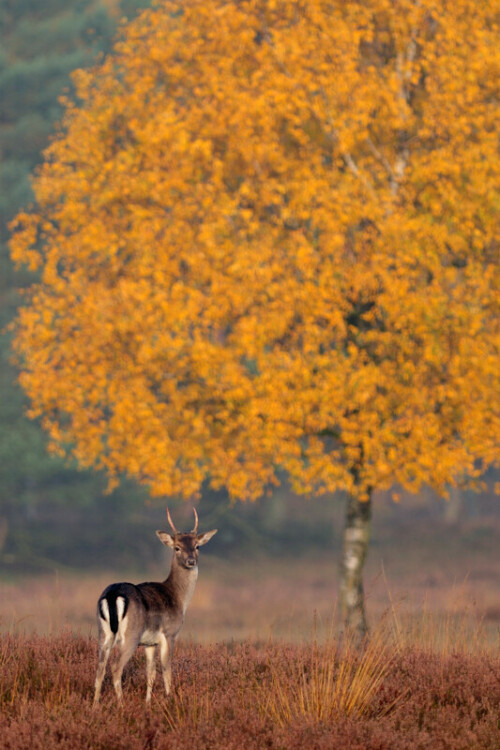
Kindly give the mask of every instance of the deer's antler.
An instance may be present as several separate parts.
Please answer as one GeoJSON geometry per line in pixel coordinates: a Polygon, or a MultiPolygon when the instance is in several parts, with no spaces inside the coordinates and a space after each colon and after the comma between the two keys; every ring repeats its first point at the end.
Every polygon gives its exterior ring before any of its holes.
{"type": "Polygon", "coordinates": [[[171,517],[168,507],[167,508],[167,517],[170,525],[175,535],[179,533],[174,524],[171,517]]]}
{"type": "Polygon", "coordinates": [[[198,515],[196,510],[193,506],[193,511],[195,518],[195,523],[194,528],[193,528],[191,533],[197,533],[198,525],[198,515]]]}

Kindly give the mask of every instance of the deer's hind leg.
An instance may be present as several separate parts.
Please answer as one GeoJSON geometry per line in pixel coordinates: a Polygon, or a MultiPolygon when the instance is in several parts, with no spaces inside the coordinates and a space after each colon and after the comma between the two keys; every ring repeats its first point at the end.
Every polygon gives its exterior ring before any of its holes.
{"type": "Polygon", "coordinates": [[[122,641],[119,647],[120,649],[119,657],[115,664],[112,664],[111,668],[114,688],[117,696],[118,702],[121,704],[123,700],[122,681],[123,670],[133,655],[138,645],[138,641],[134,640],[130,640],[128,641],[122,641]]]}
{"type": "Polygon", "coordinates": [[[96,707],[100,699],[101,691],[107,665],[112,648],[114,643],[115,637],[111,631],[107,634],[101,631],[99,638],[99,649],[98,664],[95,683],[95,691],[93,703],[93,707],[96,707]]]}

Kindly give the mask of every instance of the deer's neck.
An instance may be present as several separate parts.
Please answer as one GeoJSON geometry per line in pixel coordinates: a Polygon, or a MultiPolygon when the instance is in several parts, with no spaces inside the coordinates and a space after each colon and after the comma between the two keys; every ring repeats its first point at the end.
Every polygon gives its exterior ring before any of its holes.
{"type": "Polygon", "coordinates": [[[187,569],[183,566],[178,564],[174,557],[170,573],[165,583],[170,588],[184,614],[193,595],[198,575],[198,568],[187,569]]]}

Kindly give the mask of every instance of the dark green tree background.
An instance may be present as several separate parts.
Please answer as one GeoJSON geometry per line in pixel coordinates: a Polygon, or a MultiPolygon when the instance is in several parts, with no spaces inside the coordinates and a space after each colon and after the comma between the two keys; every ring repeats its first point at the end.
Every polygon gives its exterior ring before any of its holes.
{"type": "Polygon", "coordinates": [[[43,567],[53,560],[71,560],[78,564],[88,560],[89,543],[99,542],[105,556],[113,559],[121,545],[114,536],[104,531],[103,512],[116,526],[116,516],[126,522],[135,508],[144,507],[144,495],[131,485],[102,502],[105,480],[87,472],[80,472],[47,454],[45,437],[37,424],[24,418],[24,397],[16,383],[17,373],[10,363],[10,338],[5,329],[22,297],[20,291],[29,280],[27,273],[14,273],[7,248],[8,224],[20,207],[28,205],[32,199],[30,175],[38,163],[61,114],[59,97],[71,87],[70,73],[76,68],[89,66],[109,49],[121,17],[130,17],[142,7],[149,5],[149,0],[124,0],[120,3],[99,0],[0,0],[0,325],[2,332],[0,339],[0,559],[5,563],[28,563],[33,567],[43,567]],[[78,536],[68,533],[72,525],[78,528],[78,536]],[[100,504],[99,515],[94,512],[100,504]]]}

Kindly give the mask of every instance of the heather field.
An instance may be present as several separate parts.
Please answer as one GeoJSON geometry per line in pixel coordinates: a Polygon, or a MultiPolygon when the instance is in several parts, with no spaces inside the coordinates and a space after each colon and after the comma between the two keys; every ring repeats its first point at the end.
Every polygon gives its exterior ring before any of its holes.
{"type": "Polygon", "coordinates": [[[325,644],[290,645],[278,642],[256,643],[250,641],[207,645],[182,642],[178,649],[174,672],[175,690],[167,700],[161,693],[159,675],[151,709],[144,708],[144,657],[139,651],[126,671],[124,708],[117,709],[109,680],[99,709],[91,710],[96,649],[94,639],[68,632],[50,636],[2,635],[0,650],[1,747],[6,749],[89,748],[97,749],[210,748],[259,749],[346,748],[372,750],[407,748],[494,749],[500,747],[500,661],[498,655],[460,652],[445,654],[398,646],[397,639],[380,626],[364,650],[358,653],[346,642],[329,641],[325,644]]]}

